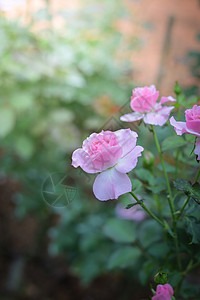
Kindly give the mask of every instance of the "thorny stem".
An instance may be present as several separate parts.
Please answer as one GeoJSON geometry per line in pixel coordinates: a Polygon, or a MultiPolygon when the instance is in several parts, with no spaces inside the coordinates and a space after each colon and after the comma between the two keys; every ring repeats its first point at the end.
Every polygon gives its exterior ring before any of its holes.
{"type": "Polygon", "coordinates": [[[152,212],[148,209],[144,203],[138,199],[138,198],[134,193],[133,191],[131,192],[130,193],[141,207],[154,219],[163,227],[166,228],[165,224],[152,212]]]}

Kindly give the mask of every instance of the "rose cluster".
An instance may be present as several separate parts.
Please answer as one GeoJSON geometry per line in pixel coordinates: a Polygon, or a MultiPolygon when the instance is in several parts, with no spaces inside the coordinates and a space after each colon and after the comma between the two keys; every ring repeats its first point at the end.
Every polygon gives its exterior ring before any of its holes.
{"type": "MultiPolygon", "coordinates": [[[[130,129],[122,129],[114,132],[102,130],[100,133],[93,133],[83,142],[82,147],[74,151],[72,157],[72,165],[76,168],[80,166],[86,173],[99,173],[94,181],[93,190],[95,197],[102,201],[113,199],[117,199],[121,195],[132,191],[132,185],[127,173],[135,168],[143,150],[142,146],[136,145],[138,134],[130,129]]],[[[174,102],[177,100],[172,97],[161,97],[160,103],[158,100],[159,94],[154,85],[149,87],[135,88],[132,95],[130,105],[133,112],[120,117],[121,121],[130,122],[141,120],[146,124],[162,126],[168,121],[171,112],[175,107],[171,105],[167,106],[162,104],[169,102],[174,102]]],[[[170,121],[178,136],[184,133],[191,134],[197,137],[194,152],[197,156],[197,159],[200,160],[200,106],[194,105],[193,109],[186,109],[185,114],[186,122],[178,122],[171,116],[170,121]]]]}

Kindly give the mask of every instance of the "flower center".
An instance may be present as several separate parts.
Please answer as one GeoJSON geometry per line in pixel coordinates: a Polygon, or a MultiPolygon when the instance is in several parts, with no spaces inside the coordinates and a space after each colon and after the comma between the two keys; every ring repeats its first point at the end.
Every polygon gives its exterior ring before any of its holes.
{"type": "Polygon", "coordinates": [[[87,145],[87,149],[86,149],[91,158],[94,158],[105,150],[107,150],[112,147],[118,145],[118,141],[117,137],[113,132],[107,131],[103,131],[100,133],[95,135],[87,145]]]}

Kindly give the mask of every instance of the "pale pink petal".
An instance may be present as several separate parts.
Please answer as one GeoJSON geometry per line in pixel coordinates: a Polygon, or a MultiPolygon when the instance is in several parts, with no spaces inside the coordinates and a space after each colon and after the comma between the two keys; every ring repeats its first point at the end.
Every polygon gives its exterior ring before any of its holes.
{"type": "Polygon", "coordinates": [[[122,129],[115,132],[115,133],[118,139],[118,142],[120,146],[122,149],[122,153],[121,158],[122,158],[135,148],[137,140],[138,134],[136,132],[132,131],[129,129],[122,129]]]}
{"type": "Polygon", "coordinates": [[[179,135],[183,135],[181,134],[186,133],[194,135],[198,137],[200,137],[200,133],[194,131],[188,128],[187,129],[186,122],[178,122],[173,118],[175,117],[171,117],[170,119],[170,123],[174,128],[178,136],[179,135]]]}
{"type": "Polygon", "coordinates": [[[195,147],[194,152],[197,156],[197,160],[200,160],[200,139],[198,139],[195,144],[195,147]]]}
{"type": "Polygon", "coordinates": [[[165,106],[161,108],[158,111],[154,112],[147,113],[143,119],[146,124],[157,125],[161,126],[165,124],[167,121],[169,117],[171,110],[173,110],[174,107],[172,106],[169,107],[165,106]]]}
{"type": "Polygon", "coordinates": [[[120,160],[115,167],[119,172],[123,173],[127,173],[129,172],[136,167],[138,161],[138,157],[141,156],[141,152],[145,149],[144,148],[140,146],[136,146],[136,147],[131,150],[133,151],[131,151],[122,158],[120,160]]]}
{"type": "Polygon", "coordinates": [[[80,166],[85,172],[90,173],[96,173],[101,172],[107,169],[108,168],[113,167],[119,160],[122,154],[122,148],[119,146],[113,146],[113,147],[106,149],[102,150],[96,157],[92,159],[90,155],[87,152],[80,148],[74,151],[72,155],[72,165],[76,168],[80,166]]]}
{"type": "Polygon", "coordinates": [[[194,131],[192,132],[200,133],[200,119],[194,119],[196,120],[192,120],[186,121],[186,125],[188,129],[194,131]]]}
{"type": "MultiPolygon", "coordinates": [[[[122,155],[122,150],[123,150],[120,145],[117,145],[110,148],[106,148],[104,149],[99,153],[98,153],[96,157],[91,160],[92,161],[93,169],[97,171],[97,172],[101,172],[107,169],[108,168],[113,167],[119,160],[122,155]]],[[[91,163],[92,162],[88,163],[91,164],[91,163]]]]}
{"type": "Polygon", "coordinates": [[[186,122],[178,122],[173,118],[175,117],[171,117],[170,119],[170,123],[174,128],[177,134],[178,135],[182,135],[183,133],[187,133],[186,122]]]}
{"type": "Polygon", "coordinates": [[[86,153],[83,149],[79,148],[80,149],[75,150],[72,155],[72,166],[74,166],[76,168],[80,166],[85,172],[90,173],[97,173],[100,171],[96,169],[93,163],[93,162],[87,152],[86,153]]]}
{"type": "Polygon", "coordinates": [[[99,174],[96,178],[94,182],[93,189],[94,194],[96,198],[102,201],[105,201],[111,199],[116,199],[121,195],[130,192],[132,188],[132,185],[130,180],[127,174],[123,174],[119,172],[114,168],[113,168],[106,170],[99,174]]]}
{"type": "Polygon", "coordinates": [[[132,122],[137,121],[143,118],[144,116],[145,115],[137,112],[133,112],[133,113],[126,114],[120,117],[120,120],[126,122],[132,122]]]}
{"type": "Polygon", "coordinates": [[[170,101],[171,102],[176,102],[176,99],[171,96],[167,97],[161,97],[161,99],[160,103],[162,104],[170,101]]]}
{"type": "Polygon", "coordinates": [[[142,113],[147,112],[153,108],[159,96],[159,91],[152,93],[151,89],[148,88],[150,87],[146,87],[142,89],[141,90],[140,92],[138,88],[138,90],[137,93],[133,94],[133,95],[131,98],[131,104],[130,104],[133,111],[139,112],[142,113]]]}

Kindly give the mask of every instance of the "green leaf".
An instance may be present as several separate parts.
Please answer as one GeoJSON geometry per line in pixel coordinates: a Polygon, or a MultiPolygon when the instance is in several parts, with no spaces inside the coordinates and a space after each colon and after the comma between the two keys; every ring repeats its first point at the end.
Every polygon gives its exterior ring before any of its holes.
{"type": "Polygon", "coordinates": [[[1,108],[0,113],[0,137],[4,137],[11,132],[14,127],[15,123],[15,117],[13,112],[9,109],[5,108],[1,108]]]}
{"type": "Polygon", "coordinates": [[[129,243],[134,242],[136,238],[136,229],[133,223],[133,222],[125,220],[115,219],[110,219],[105,225],[103,229],[104,234],[111,239],[116,242],[129,243]]]}
{"type": "Polygon", "coordinates": [[[174,187],[178,190],[180,190],[186,192],[188,191],[188,193],[191,189],[191,183],[189,181],[185,181],[181,179],[178,179],[173,182],[174,183],[174,187]]]}
{"type": "Polygon", "coordinates": [[[191,194],[191,198],[194,200],[199,204],[200,204],[200,185],[199,183],[195,183],[192,187],[191,194]]]}
{"type": "Polygon", "coordinates": [[[156,181],[154,177],[150,171],[146,169],[142,169],[142,168],[140,169],[135,171],[135,173],[140,180],[148,182],[149,185],[155,185],[156,183],[156,181]]]}
{"type": "Polygon", "coordinates": [[[162,258],[166,255],[167,255],[170,249],[169,248],[166,243],[155,243],[157,244],[153,244],[148,250],[149,254],[150,254],[155,257],[158,258],[162,258]]]}
{"type": "Polygon", "coordinates": [[[146,188],[154,193],[154,194],[158,194],[162,191],[166,190],[166,180],[165,182],[164,178],[158,177],[157,179],[156,177],[156,182],[158,182],[154,185],[156,186],[150,186],[146,188]]]}
{"type": "Polygon", "coordinates": [[[200,221],[197,221],[197,219],[193,217],[189,217],[185,218],[186,220],[186,231],[190,234],[192,238],[191,243],[198,244],[200,243],[200,221]]]}
{"type": "Polygon", "coordinates": [[[175,188],[179,190],[184,191],[184,193],[188,196],[189,196],[195,201],[199,204],[200,204],[200,187],[199,183],[195,183],[193,186],[189,181],[185,181],[181,179],[177,179],[174,183],[175,188]]]}
{"type": "Polygon", "coordinates": [[[168,277],[170,280],[170,284],[174,287],[176,286],[181,282],[182,278],[182,274],[179,272],[174,270],[171,272],[169,272],[168,277]]]}
{"type": "Polygon", "coordinates": [[[139,180],[135,178],[132,180],[131,179],[132,185],[132,187],[135,193],[139,193],[139,192],[142,187],[142,182],[139,180]]]}
{"type": "Polygon", "coordinates": [[[118,250],[112,254],[109,260],[108,264],[108,268],[111,269],[118,267],[120,267],[122,268],[130,265],[134,263],[139,257],[141,253],[139,249],[134,247],[125,247],[123,248],[118,250]]]}
{"type": "MultiPolygon", "coordinates": [[[[173,166],[172,166],[169,164],[165,162],[165,169],[167,173],[170,172],[175,172],[176,168],[173,166]]],[[[160,171],[163,171],[162,165],[160,164],[157,166],[160,171]]]]}
{"type": "Polygon", "coordinates": [[[142,224],[138,232],[138,238],[141,245],[145,248],[149,247],[152,244],[160,240],[162,232],[162,229],[158,226],[156,221],[152,220],[147,220],[146,222],[142,224]]]}
{"type": "Polygon", "coordinates": [[[176,136],[171,136],[169,137],[168,137],[162,142],[161,147],[163,152],[168,150],[180,147],[188,143],[182,138],[184,137],[176,136]]]}
{"type": "Polygon", "coordinates": [[[156,265],[154,261],[153,260],[149,260],[145,262],[142,267],[139,271],[139,278],[141,282],[142,285],[146,285],[150,278],[152,278],[155,273],[155,269],[156,265]]]}
{"type": "Polygon", "coordinates": [[[34,144],[32,139],[28,137],[24,136],[21,136],[20,138],[19,136],[15,143],[15,149],[20,156],[25,159],[29,159],[32,155],[34,151],[34,144]]]}

